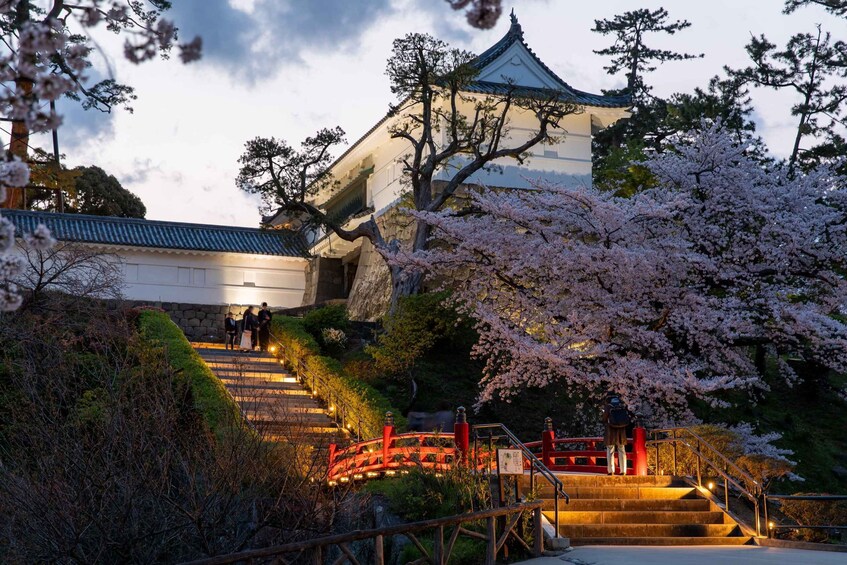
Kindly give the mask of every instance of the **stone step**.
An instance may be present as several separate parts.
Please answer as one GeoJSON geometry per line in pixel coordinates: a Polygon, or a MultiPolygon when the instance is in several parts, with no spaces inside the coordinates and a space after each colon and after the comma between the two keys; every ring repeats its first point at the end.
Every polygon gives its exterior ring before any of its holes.
{"type": "Polygon", "coordinates": [[[234,372],[214,371],[217,376],[222,380],[236,382],[240,381],[249,382],[253,380],[271,382],[285,382],[301,386],[296,378],[292,377],[285,373],[259,372],[234,372]]]}
{"type": "MultiPolygon", "coordinates": [[[[559,510],[558,517],[560,524],[726,524],[723,512],[719,511],[692,512],[678,511],[666,511],[662,512],[646,511],[565,511],[559,510]]],[[[552,523],[554,517],[554,512],[548,510],[545,514],[552,523]]]]}
{"type": "Polygon", "coordinates": [[[245,382],[232,379],[221,379],[229,391],[237,392],[243,396],[248,395],[251,389],[255,389],[256,394],[267,394],[262,391],[274,391],[294,396],[311,397],[311,394],[296,383],[265,381],[261,381],[257,380],[245,382]]]}
{"type": "MultiPolygon", "coordinates": [[[[684,479],[670,475],[624,476],[561,474],[556,474],[557,477],[565,487],[596,487],[619,486],[623,487],[638,486],[654,486],[658,487],[679,486],[686,486],[684,479]]],[[[530,480],[528,475],[523,475],[523,484],[528,485],[530,480]]],[[[543,479],[536,477],[536,481],[540,484],[547,484],[543,479]]]]}
{"type": "MultiPolygon", "coordinates": [[[[573,499],[616,499],[620,498],[637,499],[672,499],[695,498],[698,492],[692,487],[661,487],[639,486],[627,487],[623,486],[617,487],[587,487],[577,486],[563,489],[573,499]]],[[[553,498],[553,489],[545,483],[540,490],[539,497],[544,498],[553,498]]]]}
{"type": "MultiPolygon", "coordinates": [[[[563,500],[559,500],[559,510],[566,511],[582,512],[587,511],[630,511],[653,512],[705,512],[711,510],[711,505],[708,500],[700,498],[672,499],[572,499],[568,504],[563,500]]],[[[552,510],[554,506],[554,499],[544,498],[544,510],[552,510]]]]}
{"type": "Polygon", "coordinates": [[[559,524],[559,534],[572,540],[583,538],[617,538],[626,537],[633,538],[644,537],[648,538],[701,537],[727,537],[733,535],[740,535],[740,531],[737,525],[733,524],[563,524],[559,524]]]}
{"type": "Polygon", "coordinates": [[[569,540],[572,546],[600,545],[633,545],[646,546],[650,545],[659,546],[692,546],[701,545],[706,546],[735,545],[744,545],[752,543],[752,539],[746,536],[730,537],[709,537],[691,536],[685,537],[587,537],[569,540]]]}

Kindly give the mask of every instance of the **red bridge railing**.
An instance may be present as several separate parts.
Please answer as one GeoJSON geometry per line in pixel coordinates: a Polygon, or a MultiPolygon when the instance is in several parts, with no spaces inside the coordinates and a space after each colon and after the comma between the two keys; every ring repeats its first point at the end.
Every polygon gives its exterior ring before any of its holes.
{"type": "MultiPolygon", "coordinates": [[[[546,467],[554,471],[594,473],[607,473],[606,460],[607,454],[602,437],[556,438],[551,418],[545,419],[545,429],[542,433],[541,441],[528,442],[524,444],[536,454],[546,467]],[[602,459],[603,463],[598,463],[598,459],[602,459]]],[[[647,475],[646,429],[637,425],[633,430],[633,437],[627,439],[627,475],[647,475]]]]}
{"type": "MultiPolygon", "coordinates": [[[[485,438],[475,433],[474,448],[470,444],[470,426],[466,421],[464,409],[460,407],[452,433],[416,432],[396,434],[392,414],[387,412],[382,437],[355,443],[340,449],[334,444],[330,445],[328,476],[329,484],[396,474],[412,467],[421,467],[443,472],[459,460],[480,470],[490,469],[493,463],[494,445],[490,438],[487,446],[478,443],[485,438]]],[[[541,441],[523,443],[550,471],[606,473],[606,452],[601,438],[556,438],[551,419],[547,417],[541,441]]],[[[647,475],[646,434],[643,428],[635,427],[627,454],[629,475],[647,475]]],[[[525,461],[528,470],[531,462],[525,461]]]]}

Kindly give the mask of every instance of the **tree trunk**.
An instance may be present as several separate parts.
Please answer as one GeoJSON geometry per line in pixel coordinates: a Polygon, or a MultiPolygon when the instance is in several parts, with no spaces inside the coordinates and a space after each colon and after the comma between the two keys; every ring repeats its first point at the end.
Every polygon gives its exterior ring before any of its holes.
{"type": "MultiPolygon", "coordinates": [[[[21,120],[17,120],[12,123],[9,151],[11,155],[19,157],[23,162],[27,162],[28,156],[28,148],[30,132],[25,122],[21,120]]],[[[20,209],[24,208],[24,188],[12,187],[7,187],[6,198],[0,207],[12,209],[20,209]]],[[[32,81],[27,79],[18,79],[16,82],[16,92],[18,96],[23,96],[27,97],[31,96],[33,85],[32,81]]]]}
{"type": "MultiPolygon", "coordinates": [[[[411,271],[400,266],[394,265],[389,267],[392,285],[392,290],[389,310],[389,314],[393,314],[401,298],[420,293],[422,289],[424,278],[423,272],[415,271],[411,271]]],[[[411,252],[423,251],[427,248],[430,231],[430,226],[426,222],[419,220],[416,224],[415,234],[412,240],[411,252]]]]}
{"type": "MultiPolygon", "coordinates": [[[[12,122],[11,136],[9,150],[11,155],[19,157],[25,163],[28,157],[29,129],[26,123],[22,120],[17,120],[12,122]]],[[[6,193],[6,198],[0,205],[3,208],[15,209],[24,207],[24,189],[8,187],[6,193]]],[[[19,30],[30,20],[30,9],[29,0],[21,0],[16,7],[16,24],[19,30]]],[[[30,78],[18,76],[15,81],[16,96],[27,98],[32,97],[33,83],[30,78]]]]}

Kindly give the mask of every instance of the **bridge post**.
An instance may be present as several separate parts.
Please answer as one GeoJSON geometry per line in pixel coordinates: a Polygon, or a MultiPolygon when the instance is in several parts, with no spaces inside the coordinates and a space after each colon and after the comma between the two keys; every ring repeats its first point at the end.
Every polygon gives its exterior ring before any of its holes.
{"type": "Polygon", "coordinates": [[[457,410],[454,426],[454,443],[459,459],[460,464],[464,465],[468,465],[469,443],[469,426],[466,415],[466,409],[460,405],[457,410]]]}
{"type": "Polygon", "coordinates": [[[552,418],[546,416],[544,429],[542,433],[542,462],[546,467],[551,468],[553,461],[551,455],[554,449],[554,444],[555,434],[553,427],[552,418]]]}
{"type": "Polygon", "coordinates": [[[394,434],[394,420],[392,412],[388,411],[385,416],[385,420],[383,430],[383,436],[382,449],[383,453],[382,460],[382,464],[383,470],[387,470],[389,468],[390,456],[390,449],[392,441],[392,437],[394,434]]]}
{"type": "Polygon", "coordinates": [[[647,460],[646,437],[646,429],[639,425],[633,429],[633,454],[635,475],[640,476],[647,476],[647,460]]]}

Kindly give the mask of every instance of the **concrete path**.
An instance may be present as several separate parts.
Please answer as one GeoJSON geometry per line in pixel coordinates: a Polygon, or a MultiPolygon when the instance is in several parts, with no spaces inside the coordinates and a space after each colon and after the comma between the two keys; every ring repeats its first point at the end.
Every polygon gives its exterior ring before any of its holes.
{"type": "Polygon", "coordinates": [[[713,546],[691,547],[652,547],[618,546],[612,547],[584,546],[578,547],[558,557],[543,557],[522,562],[526,565],[757,565],[761,564],[796,565],[845,565],[847,561],[847,553],[751,546],[717,547],[713,546]]]}

